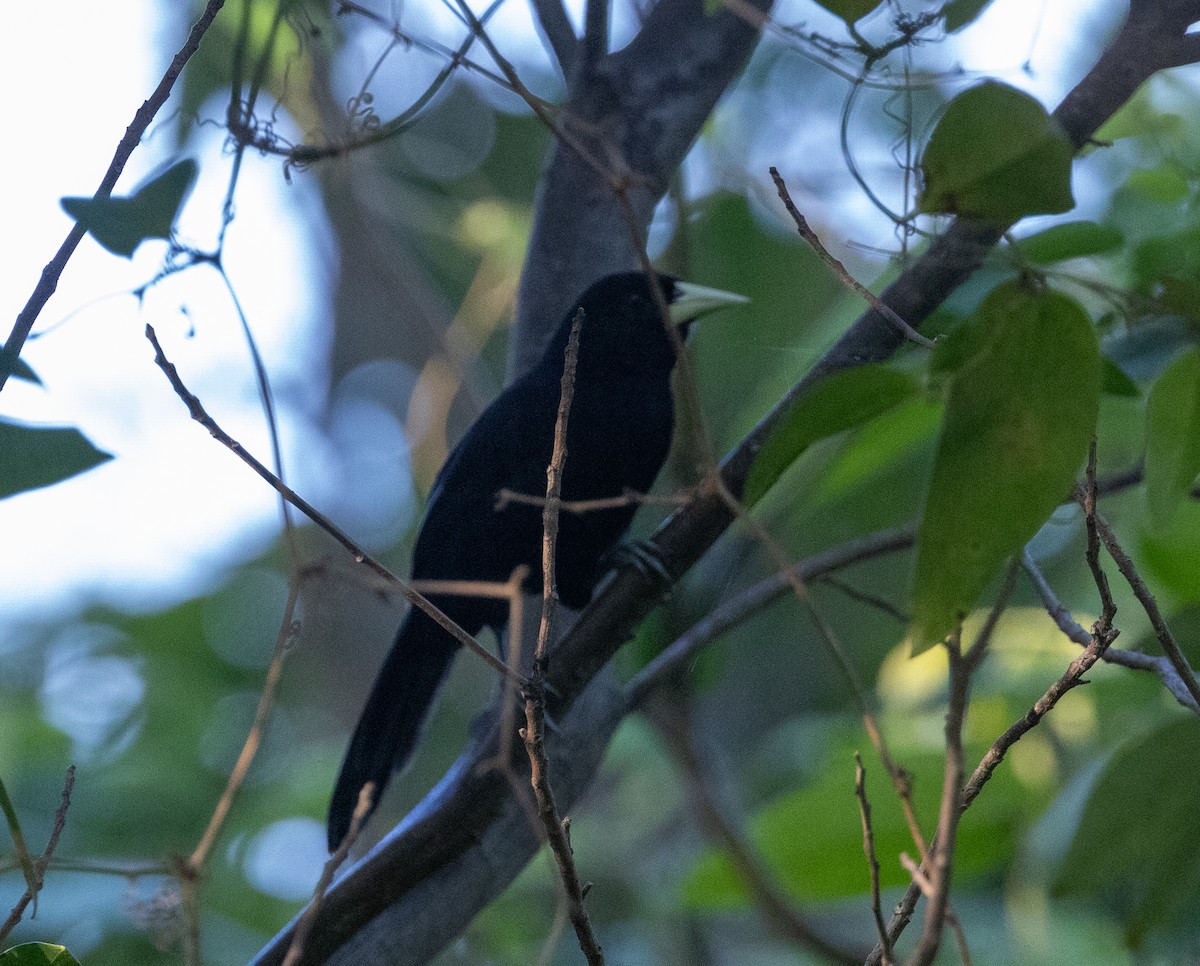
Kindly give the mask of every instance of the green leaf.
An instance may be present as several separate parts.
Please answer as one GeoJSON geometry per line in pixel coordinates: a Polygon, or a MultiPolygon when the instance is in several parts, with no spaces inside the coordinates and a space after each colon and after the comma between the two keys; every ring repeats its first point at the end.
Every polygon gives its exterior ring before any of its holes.
{"type": "Polygon", "coordinates": [[[168,238],[178,213],[196,178],[198,165],[191,159],[184,159],[174,164],[161,174],[140,186],[132,196],[99,198],[67,197],[60,200],[64,210],[90,232],[97,242],[114,254],[131,257],[140,243],[147,238],[168,238]]]}
{"type": "Polygon", "coordinates": [[[919,386],[915,376],[880,365],[865,365],[832,376],[801,397],[773,428],[756,457],[747,480],[743,498],[747,505],[753,505],[776,481],[789,466],[813,443],[864,423],[912,396],[919,386]]]}
{"type": "Polygon", "coordinates": [[[956,32],[974,21],[993,0],[951,0],[942,7],[941,12],[945,19],[944,26],[946,33],[956,32]]]}
{"type": "Polygon", "coordinates": [[[1145,572],[1156,592],[1161,588],[1176,605],[1200,604],[1200,582],[1195,578],[1200,571],[1200,501],[1186,501],[1177,508],[1171,527],[1164,530],[1154,530],[1149,527],[1140,528],[1139,541],[1139,560],[1144,562],[1145,572]]]}
{"type": "Polygon", "coordinates": [[[13,368],[12,376],[32,383],[36,385],[41,385],[41,380],[30,366],[23,360],[18,358],[13,368]]]}
{"type": "Polygon", "coordinates": [[[1034,264],[1049,264],[1075,258],[1097,255],[1120,248],[1124,240],[1123,234],[1115,228],[1088,221],[1074,221],[1050,227],[1020,240],[1017,245],[1025,259],[1034,264]]]}
{"type": "Polygon", "coordinates": [[[1200,719],[1187,715],[1124,747],[1110,760],[1093,789],[1053,888],[1057,896],[1090,896],[1115,912],[1123,920],[1127,943],[1135,948],[1150,929],[1167,920],[1200,877],[1200,769],[1193,767],[1200,744],[1200,719]]]}
{"type": "Polygon", "coordinates": [[[94,467],[110,459],[110,455],[95,448],[78,430],[71,428],[37,428],[0,420],[0,499],[28,490],[53,484],[94,467]]]}
{"type": "Polygon", "coordinates": [[[1102,372],[1102,392],[1107,395],[1128,398],[1140,398],[1141,391],[1136,383],[1115,363],[1106,356],[1101,358],[1102,372]]]}
{"type": "Polygon", "coordinates": [[[852,25],[883,4],[883,0],[816,0],[818,5],[844,20],[848,25],[852,25]]]}
{"type": "Polygon", "coordinates": [[[1094,137],[1096,142],[1110,142],[1131,137],[1152,137],[1159,141],[1165,140],[1183,133],[1188,125],[1184,118],[1177,114],[1158,111],[1152,102],[1151,85],[1143,84],[1101,127],[1094,137]]]}
{"type": "Polygon", "coordinates": [[[63,946],[47,943],[35,942],[18,945],[0,953],[0,966],[52,966],[79,966],[78,961],[63,946]]]}
{"type": "Polygon", "coordinates": [[[1151,390],[1147,403],[1146,422],[1147,445],[1145,467],[1146,493],[1151,524],[1161,530],[1171,523],[1180,505],[1186,497],[1200,472],[1200,346],[1179,357],[1162,375],[1151,390]]]}
{"type": "Polygon", "coordinates": [[[1167,204],[1181,202],[1191,194],[1190,184],[1187,174],[1174,164],[1169,164],[1156,168],[1139,169],[1131,173],[1125,183],[1125,188],[1150,201],[1167,204]]]}
{"type": "Polygon", "coordinates": [[[957,214],[1005,225],[1010,224],[1027,215],[1062,213],[1075,206],[1069,180],[1074,149],[1065,132],[1033,97],[1007,85],[989,81],[963,92],[951,101],[936,126],[922,157],[923,189],[917,203],[920,212],[957,214]]]}
{"type": "Polygon", "coordinates": [[[951,380],[945,416],[918,538],[910,643],[915,654],[943,640],[971,608],[1006,559],[1029,541],[1068,493],[1094,431],[1101,385],[1098,344],[1086,313],[1073,300],[1057,292],[1032,292],[1016,282],[996,288],[978,309],[977,320],[992,334],[988,346],[963,366],[951,380]]]}

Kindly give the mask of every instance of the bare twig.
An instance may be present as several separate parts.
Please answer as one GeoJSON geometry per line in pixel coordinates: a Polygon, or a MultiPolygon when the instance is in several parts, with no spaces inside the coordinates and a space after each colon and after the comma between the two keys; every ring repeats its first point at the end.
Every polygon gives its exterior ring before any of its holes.
{"type": "Polygon", "coordinates": [[[587,0],[585,8],[584,33],[580,45],[580,66],[582,70],[590,70],[607,52],[608,38],[609,4],[607,0],[587,0]]]}
{"type": "Polygon", "coordinates": [[[220,427],[205,410],[197,397],[187,389],[174,365],[167,359],[152,326],[147,324],[146,335],[155,350],[155,362],[167,377],[176,393],[186,405],[192,418],[206,428],[213,437],[237,456],[284,498],[351,553],[354,559],[391,585],[398,587],[408,601],[423,611],[467,649],[474,653],[504,676],[516,674],[425,598],[371,556],[323,514],[297,494],[220,427]]]}
{"type": "MultiPolygon", "coordinates": [[[[1138,651],[1110,648],[1101,655],[1104,662],[1136,670],[1148,671],[1157,675],[1179,703],[1195,713],[1200,713],[1200,706],[1166,656],[1153,656],[1138,651]]],[[[1048,613],[1062,632],[1074,642],[1086,647],[1091,641],[1091,635],[1073,618],[1069,609],[1064,606],[1027,550],[1023,554],[1022,565],[1032,582],[1048,613]]]]}
{"type": "MultiPolygon", "coordinates": [[[[208,0],[204,10],[191,29],[185,42],[175,55],[156,88],[137,111],[118,144],[112,160],[95,193],[96,198],[109,197],[127,162],[156,115],[168,98],[176,81],[224,4],[224,0],[208,0]]],[[[86,233],[86,228],[76,223],[52,259],[44,268],[38,283],[26,304],[16,319],[11,333],[0,354],[0,390],[2,390],[17,363],[24,344],[40,312],[56,289],[59,279],[75,249],[86,233]]]]}
{"type": "MultiPolygon", "coordinates": [[[[693,492],[689,489],[673,495],[660,496],[640,493],[627,488],[618,496],[580,500],[560,500],[558,504],[560,511],[577,514],[583,514],[622,507],[646,505],[676,507],[684,505],[692,498],[693,492]]],[[[543,507],[547,506],[547,498],[540,496],[522,494],[507,488],[503,488],[497,492],[495,511],[501,511],[511,504],[543,507]]]]}
{"type": "MultiPolygon", "coordinates": [[[[630,707],[640,706],[653,691],[675,675],[693,659],[699,650],[788,592],[789,586],[784,574],[776,572],[712,611],[652,659],[629,683],[626,690],[630,707]]],[[[911,548],[914,537],[914,527],[877,532],[832,548],[797,562],[793,566],[802,580],[811,581],[831,572],[868,559],[911,548]]]]}
{"type": "Polygon", "coordinates": [[[990,610],[971,647],[965,656],[969,666],[968,670],[973,672],[982,662],[1000,619],[1007,608],[1015,588],[1019,564],[1015,557],[1006,569],[1005,577],[990,610]]]}
{"type": "Polygon", "coordinates": [[[911,837],[924,858],[926,847],[912,801],[910,774],[893,757],[867,697],[867,691],[839,638],[812,601],[805,583],[774,539],[763,526],[718,479],[722,499],[774,561],[785,581],[805,611],[817,634],[848,685],[869,738],[891,780],[905,816],[911,837]]]}
{"type": "Polygon", "coordinates": [[[1075,495],[1084,511],[1087,540],[1086,559],[1101,600],[1102,610],[1102,620],[1110,624],[1117,611],[1117,607],[1111,593],[1109,582],[1100,563],[1100,544],[1097,522],[1096,443],[1093,437],[1089,452],[1086,474],[1086,487],[1075,495]]]}
{"type": "Polygon", "coordinates": [[[1134,564],[1117,539],[1111,527],[1103,517],[1096,513],[1095,524],[1102,542],[1149,618],[1160,645],[1178,677],[1195,703],[1200,706],[1200,683],[1175,638],[1159,607],[1156,599],[1138,573],[1134,564]]]}
{"type": "Polygon", "coordinates": [[[576,933],[580,948],[591,966],[602,966],[604,959],[584,905],[584,889],[575,866],[566,823],[560,816],[549,781],[549,765],[544,747],[545,679],[548,663],[548,649],[553,637],[554,609],[558,598],[555,569],[562,478],[567,452],[566,444],[569,415],[574,393],[581,327],[584,323],[584,313],[580,308],[573,322],[566,349],[551,460],[547,470],[547,494],[543,517],[543,603],[532,675],[526,685],[524,740],[531,767],[530,781],[534,791],[545,835],[556,860],[568,907],[568,914],[576,933]]]}
{"type": "MultiPolygon", "coordinates": [[[[1083,652],[1034,704],[1026,714],[1003,733],[988,750],[962,788],[959,811],[966,812],[1012,746],[1039,723],[1067,692],[1084,683],[1083,677],[1106,652],[1118,633],[1112,625],[1116,610],[1104,573],[1099,564],[1099,541],[1094,521],[1096,491],[1094,446],[1088,469],[1088,486],[1083,498],[1089,533],[1088,562],[1102,600],[1102,613],[1094,628],[1088,645],[1083,652]]],[[[910,920],[923,889],[915,877],[914,882],[901,899],[888,925],[888,935],[894,944],[910,920]]],[[[882,947],[877,945],[866,961],[867,966],[874,966],[881,961],[882,947]]]]}
{"type": "Polygon", "coordinates": [[[969,691],[972,662],[960,651],[961,626],[946,644],[949,661],[949,698],[945,724],[946,746],[943,788],[938,827],[928,859],[924,864],[931,886],[922,933],[916,949],[907,962],[908,966],[927,966],[932,962],[940,947],[950,893],[957,828],[962,811],[960,802],[964,770],[962,735],[969,691]]]}
{"type": "Polygon", "coordinates": [[[289,583],[288,595],[272,656],[258,701],[255,718],[208,825],[199,842],[187,860],[196,875],[202,874],[207,858],[223,827],[236,795],[242,785],[254,759],[265,738],[290,642],[295,639],[299,629],[294,618],[300,587],[299,578],[293,578],[289,583]]]}
{"type": "Polygon", "coordinates": [[[33,874],[33,883],[25,892],[15,905],[5,922],[0,927],[0,942],[17,926],[30,902],[34,902],[43,885],[46,871],[65,826],[66,814],[69,807],[75,778],[75,765],[70,765],[67,770],[60,803],[56,811],[54,824],[46,848],[35,864],[33,874]]]}
{"type": "Polygon", "coordinates": [[[881,905],[880,866],[875,850],[874,834],[871,817],[871,810],[865,787],[865,770],[860,755],[855,752],[855,793],[858,801],[863,832],[863,848],[868,864],[870,875],[872,902],[872,912],[882,950],[882,966],[892,966],[894,960],[881,905]]]}
{"type": "Polygon", "coordinates": [[[822,936],[793,905],[775,881],[772,873],[734,823],[727,818],[723,809],[714,796],[702,762],[691,735],[686,704],[664,698],[650,706],[650,717],[663,737],[686,784],[688,801],[696,810],[702,829],[723,850],[772,931],[800,948],[813,951],[835,963],[856,964],[863,958],[860,951],[846,948],[822,936]]]}
{"type": "Polygon", "coordinates": [[[376,791],[375,782],[367,782],[360,790],[347,832],[324,866],[311,902],[297,921],[290,946],[283,960],[283,966],[296,966],[302,959],[306,942],[321,907],[324,896],[332,882],[337,869],[343,864],[360,833],[364,822],[371,810],[376,791]]]}
{"type": "Polygon", "coordinates": [[[927,348],[934,346],[934,341],[920,334],[895,311],[867,288],[857,281],[839,260],[829,252],[808,224],[806,219],[793,202],[784,181],[776,168],[772,166],[769,170],[780,198],[794,221],[800,235],[813,249],[823,262],[831,268],[842,283],[866,300],[874,310],[896,328],[908,340],[927,348]]]}
{"type": "Polygon", "coordinates": [[[0,781],[0,810],[4,813],[15,851],[15,866],[21,869],[26,883],[27,889],[35,894],[34,914],[36,914],[36,899],[37,883],[35,871],[35,861],[30,853],[19,823],[18,817],[1,778],[0,781]]]}
{"type": "Polygon", "coordinates": [[[819,578],[819,583],[834,589],[851,599],[884,613],[902,625],[906,625],[910,618],[898,607],[882,597],[863,590],[846,581],[831,575],[826,575],[819,578]]]}

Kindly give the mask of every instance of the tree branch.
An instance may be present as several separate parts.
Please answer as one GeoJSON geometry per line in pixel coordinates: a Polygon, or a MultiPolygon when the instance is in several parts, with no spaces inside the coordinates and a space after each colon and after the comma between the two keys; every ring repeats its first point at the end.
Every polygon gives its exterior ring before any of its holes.
{"type": "Polygon", "coordinates": [[[574,31],[561,0],[531,0],[537,23],[559,66],[564,77],[570,78],[578,45],[574,31]]]}
{"type": "MultiPolygon", "coordinates": [[[[571,300],[597,278],[637,266],[637,252],[619,201],[612,189],[613,177],[626,184],[629,207],[642,236],[672,177],[722,94],[747,61],[759,37],[760,27],[725,9],[707,17],[702,0],[661,0],[650,12],[641,31],[626,48],[597,58],[589,70],[578,70],[571,76],[561,124],[581,144],[588,157],[602,159],[611,173],[606,180],[571,147],[557,142],[539,185],[532,235],[518,295],[517,328],[509,363],[510,377],[522,373],[538,359],[554,325],[571,309],[571,300]]],[[[604,5],[595,0],[588,5],[588,16],[598,18],[604,5]]],[[[756,9],[769,10],[772,0],[754,0],[756,9]]]]}

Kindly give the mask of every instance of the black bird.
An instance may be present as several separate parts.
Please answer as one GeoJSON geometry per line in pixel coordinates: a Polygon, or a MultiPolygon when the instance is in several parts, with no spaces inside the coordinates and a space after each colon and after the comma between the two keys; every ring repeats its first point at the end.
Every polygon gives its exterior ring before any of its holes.
{"type": "MultiPolygon", "coordinates": [[[[677,353],[645,274],[632,272],[607,276],[590,287],[563,320],[538,364],[504,391],[480,416],[446,461],[435,482],[413,554],[413,579],[507,581],[519,564],[529,567],[528,591],[541,592],[543,519],[541,507],[511,503],[497,511],[497,493],[503,489],[544,497],[569,333],[579,309],[583,314],[561,492],[563,500],[587,500],[649,490],[667,455],[673,431],[674,411],[670,380],[677,353]]],[[[327,827],[331,852],[345,836],[361,787],[374,781],[376,803],[392,773],[409,760],[432,701],[461,645],[422,611],[414,608],[403,621],[355,730],[332,795],[327,827]]],[[[636,507],[630,506],[560,516],[555,572],[559,598],[569,608],[586,606],[602,573],[601,561],[625,533],[636,507]]],[[[745,298],[658,276],[671,319],[685,336],[688,324],[703,313],[745,298]]],[[[504,600],[438,594],[431,601],[473,636],[486,626],[499,633],[507,622],[508,606],[504,600]]]]}

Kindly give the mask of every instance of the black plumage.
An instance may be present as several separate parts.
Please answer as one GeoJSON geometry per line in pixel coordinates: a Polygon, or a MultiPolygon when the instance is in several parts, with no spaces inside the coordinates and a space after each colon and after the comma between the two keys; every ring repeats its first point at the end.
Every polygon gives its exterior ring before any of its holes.
{"type": "MultiPolygon", "coordinates": [[[[507,581],[518,565],[529,567],[529,592],[541,592],[543,523],[541,507],[511,503],[498,511],[495,500],[500,489],[544,497],[569,332],[579,309],[583,314],[561,492],[563,500],[587,500],[648,491],[667,456],[673,432],[674,412],[670,380],[677,352],[645,275],[625,272],[602,279],[588,289],[560,325],[538,364],[504,391],[475,422],[446,461],[435,482],[413,554],[413,579],[507,581]]],[[[460,645],[423,612],[413,608],[402,623],[354,733],[331,799],[328,829],[331,850],[344,838],[361,787],[375,781],[377,801],[391,774],[409,760],[432,701],[460,645]]],[[[566,606],[579,610],[589,601],[601,573],[601,560],[624,535],[636,508],[629,506],[560,515],[555,572],[559,597],[566,606]]],[[[487,626],[499,633],[506,623],[508,608],[504,600],[438,595],[431,600],[472,636],[487,626]]],[[[672,319],[685,335],[687,324],[702,313],[742,298],[658,277],[672,319]]]]}

